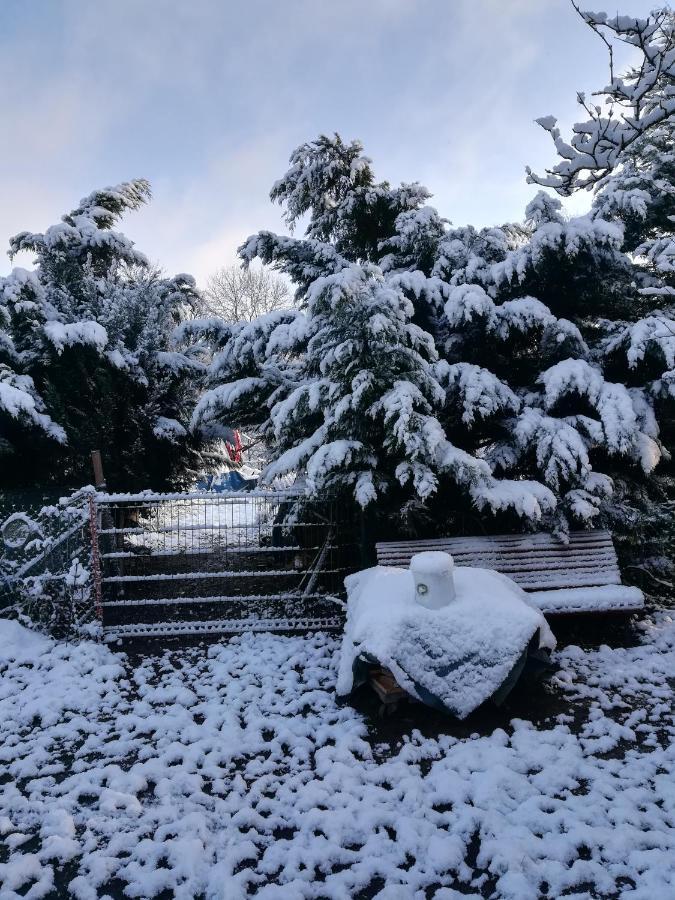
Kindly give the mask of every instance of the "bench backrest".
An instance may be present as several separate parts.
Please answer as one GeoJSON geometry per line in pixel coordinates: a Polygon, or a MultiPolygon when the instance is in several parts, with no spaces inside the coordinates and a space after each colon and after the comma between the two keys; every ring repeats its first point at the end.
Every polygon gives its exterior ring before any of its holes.
{"type": "Polygon", "coordinates": [[[603,530],[571,532],[569,543],[565,544],[549,534],[516,535],[446,538],[416,541],[379,542],[376,546],[378,565],[408,567],[412,555],[425,550],[444,550],[452,554],[456,565],[489,568],[509,576],[526,591],[536,591],[621,584],[621,577],[616,554],[610,533],[603,530]]]}

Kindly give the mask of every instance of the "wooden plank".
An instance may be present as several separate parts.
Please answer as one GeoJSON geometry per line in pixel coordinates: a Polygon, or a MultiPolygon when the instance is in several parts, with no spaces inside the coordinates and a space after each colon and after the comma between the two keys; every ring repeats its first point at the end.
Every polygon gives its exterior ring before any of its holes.
{"type": "Polygon", "coordinates": [[[390,544],[376,546],[377,553],[381,555],[394,554],[407,554],[418,552],[422,549],[441,550],[447,549],[453,552],[500,552],[510,554],[527,553],[535,555],[550,554],[550,555],[610,551],[614,549],[611,541],[598,541],[581,543],[577,542],[570,545],[550,545],[502,544],[485,541],[478,542],[450,541],[443,541],[432,545],[425,542],[402,546],[390,544]]]}
{"type": "Polygon", "coordinates": [[[578,569],[571,571],[564,569],[553,570],[549,572],[533,572],[526,570],[515,570],[492,564],[488,565],[477,565],[471,567],[487,569],[498,572],[510,578],[520,585],[541,585],[543,590],[554,580],[557,584],[573,586],[584,584],[589,585],[616,583],[621,583],[621,576],[619,568],[609,569],[611,568],[596,569],[592,568],[578,569]]]}
{"type": "Polygon", "coordinates": [[[415,539],[383,542],[379,542],[375,545],[379,547],[392,546],[415,546],[422,543],[430,545],[447,542],[506,543],[510,544],[526,542],[532,545],[547,545],[565,547],[579,543],[598,540],[612,543],[612,536],[608,531],[604,530],[570,532],[568,543],[564,542],[547,533],[540,533],[513,535],[489,535],[463,536],[423,539],[419,540],[415,539]]]}
{"type": "MultiPolygon", "coordinates": [[[[600,584],[609,578],[620,578],[620,573],[618,569],[596,569],[592,567],[587,567],[583,569],[577,569],[572,571],[563,569],[557,570],[533,572],[526,570],[518,570],[510,572],[508,576],[515,580],[524,580],[536,583],[546,583],[551,580],[563,580],[569,583],[587,583],[589,579],[596,579],[590,583],[600,584]]],[[[494,570],[502,572],[501,568],[494,570]]]]}
{"type": "Polygon", "coordinates": [[[508,571],[500,567],[490,566],[497,571],[509,577],[522,588],[527,591],[542,590],[564,588],[589,587],[611,584],[621,584],[621,578],[619,569],[600,569],[589,567],[571,572],[563,569],[557,571],[533,573],[527,570],[513,571],[508,571]]]}
{"type": "MultiPolygon", "coordinates": [[[[482,552],[451,554],[458,565],[470,565],[479,560],[501,565],[507,565],[515,569],[542,570],[565,567],[572,568],[582,568],[590,566],[601,568],[617,568],[617,555],[606,552],[594,554],[580,554],[560,555],[556,557],[515,554],[501,554],[482,552]]],[[[414,553],[409,555],[384,556],[378,557],[378,562],[385,565],[408,565],[414,553]]]]}
{"type": "Polygon", "coordinates": [[[432,547],[422,544],[417,547],[405,548],[390,548],[377,550],[377,559],[388,558],[409,558],[418,552],[438,551],[450,553],[454,556],[483,554],[519,558],[573,558],[577,556],[586,554],[594,556],[614,555],[615,551],[611,545],[589,546],[557,550],[549,548],[530,548],[526,547],[510,548],[491,546],[459,546],[448,544],[432,547]]]}
{"type": "MultiPolygon", "coordinates": [[[[573,567],[567,567],[563,566],[537,569],[519,566],[510,566],[501,564],[497,561],[476,559],[459,563],[462,568],[470,567],[488,569],[500,572],[514,578],[523,577],[540,578],[544,580],[548,577],[559,577],[568,576],[568,580],[572,581],[577,577],[581,578],[588,573],[594,573],[597,578],[596,583],[601,583],[604,578],[618,576],[620,572],[618,566],[595,566],[589,565],[573,567]]],[[[402,566],[396,568],[408,568],[402,566]]]]}
{"type": "Polygon", "coordinates": [[[419,540],[430,542],[448,540],[479,540],[516,541],[529,540],[535,542],[567,543],[571,541],[582,540],[597,537],[611,537],[611,533],[605,529],[597,529],[593,530],[571,531],[566,542],[547,532],[540,532],[509,534],[489,534],[444,536],[433,538],[402,538],[397,540],[381,542],[379,543],[413,543],[419,540]]]}
{"type": "Polygon", "coordinates": [[[458,565],[491,568],[509,577],[531,595],[547,615],[635,611],[644,607],[644,598],[638,589],[623,586],[614,544],[610,532],[599,530],[588,532],[574,532],[570,534],[570,541],[567,545],[546,534],[443,538],[420,541],[381,542],[376,545],[378,564],[407,567],[413,554],[427,550],[444,550],[450,552],[458,565]]]}
{"type": "Polygon", "coordinates": [[[596,537],[586,540],[578,540],[565,544],[553,541],[541,542],[533,542],[529,540],[515,541],[501,541],[484,538],[467,539],[459,538],[412,542],[382,542],[376,544],[377,553],[398,552],[418,552],[422,549],[438,549],[453,548],[457,551],[462,550],[469,552],[481,549],[497,549],[507,552],[572,552],[578,549],[612,548],[613,544],[611,538],[596,537]]]}
{"type": "Polygon", "coordinates": [[[599,577],[594,573],[588,573],[583,577],[572,580],[563,576],[554,577],[545,581],[537,579],[530,579],[526,576],[508,576],[524,590],[530,591],[571,588],[595,587],[610,584],[621,585],[620,573],[599,577]]]}
{"type": "Polygon", "coordinates": [[[506,539],[494,539],[483,537],[461,537],[414,541],[404,541],[376,542],[377,549],[396,548],[405,549],[423,545],[435,546],[448,544],[455,545],[465,545],[469,547],[486,546],[498,546],[506,548],[522,547],[527,548],[546,548],[566,550],[570,548],[597,545],[611,546],[613,542],[610,536],[590,534],[583,539],[573,539],[566,543],[551,539],[544,541],[536,541],[529,537],[510,541],[506,539]]]}
{"type": "Polygon", "coordinates": [[[644,609],[644,596],[638,588],[620,585],[616,586],[603,586],[576,591],[572,589],[531,593],[532,599],[546,615],[559,615],[592,614],[612,612],[632,612],[644,609]]]}
{"type": "Polygon", "coordinates": [[[382,703],[389,706],[409,697],[408,693],[398,684],[393,675],[388,669],[381,669],[372,672],[369,679],[369,683],[382,703]]]}
{"type": "Polygon", "coordinates": [[[463,538],[442,538],[425,541],[382,542],[377,545],[378,563],[408,567],[412,554],[427,549],[445,550],[452,554],[457,564],[494,569],[510,577],[525,590],[542,591],[566,588],[584,588],[602,585],[621,585],[621,579],[618,562],[611,537],[607,531],[573,532],[569,544],[564,544],[545,534],[536,535],[463,538]]]}
{"type": "MultiPolygon", "coordinates": [[[[594,564],[601,565],[616,565],[617,558],[615,553],[604,551],[593,553],[582,553],[578,552],[567,554],[549,555],[492,553],[485,551],[452,553],[454,561],[477,559],[492,559],[515,566],[522,565],[544,568],[549,566],[594,564]]],[[[378,561],[393,564],[397,561],[403,561],[408,564],[413,554],[383,555],[378,556],[378,561]]]]}

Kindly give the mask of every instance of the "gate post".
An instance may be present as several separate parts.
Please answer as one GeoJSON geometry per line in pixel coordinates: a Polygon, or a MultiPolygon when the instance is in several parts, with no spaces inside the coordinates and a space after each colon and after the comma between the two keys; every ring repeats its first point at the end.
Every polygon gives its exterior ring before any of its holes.
{"type": "Polygon", "coordinates": [[[98,514],[94,494],[90,494],[88,499],[89,505],[89,522],[92,552],[92,575],[94,588],[95,612],[97,618],[102,622],[102,579],[98,527],[98,514]]]}

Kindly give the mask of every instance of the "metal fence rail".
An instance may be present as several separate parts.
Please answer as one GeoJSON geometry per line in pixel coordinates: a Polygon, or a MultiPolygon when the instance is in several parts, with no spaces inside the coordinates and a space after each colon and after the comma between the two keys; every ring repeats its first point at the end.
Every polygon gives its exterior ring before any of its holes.
{"type": "Polygon", "coordinates": [[[340,600],[345,575],[354,569],[355,535],[348,508],[335,499],[312,500],[296,492],[260,491],[228,494],[200,493],[178,494],[96,494],[94,574],[100,592],[103,622],[110,637],[221,633],[250,630],[277,630],[340,627],[343,621],[340,600]]]}

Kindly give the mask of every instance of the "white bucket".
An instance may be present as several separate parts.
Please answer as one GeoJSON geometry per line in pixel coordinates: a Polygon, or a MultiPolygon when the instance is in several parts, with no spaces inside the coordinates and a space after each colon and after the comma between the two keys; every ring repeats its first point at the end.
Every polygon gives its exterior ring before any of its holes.
{"type": "Polygon", "coordinates": [[[452,602],[456,595],[453,575],[454,563],[452,557],[449,553],[441,551],[425,551],[412,556],[410,563],[410,569],[413,575],[415,590],[415,598],[421,605],[429,609],[438,609],[452,602]]]}

